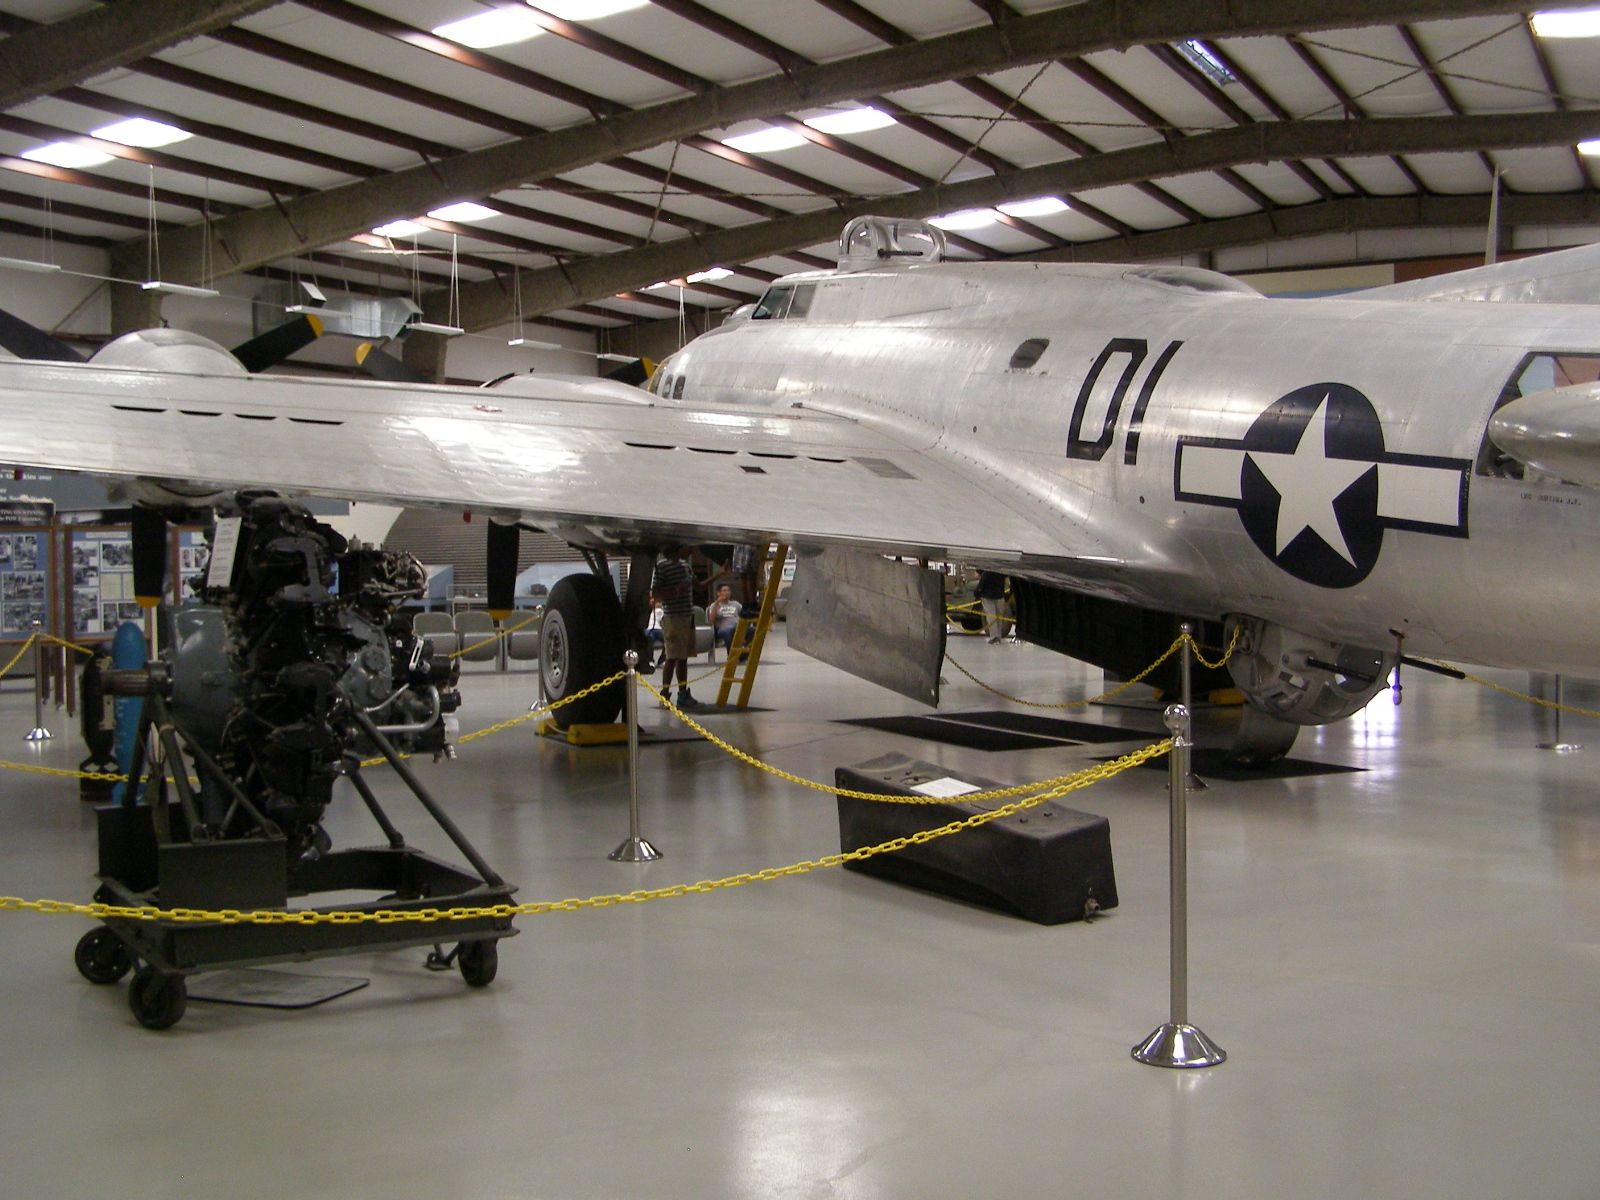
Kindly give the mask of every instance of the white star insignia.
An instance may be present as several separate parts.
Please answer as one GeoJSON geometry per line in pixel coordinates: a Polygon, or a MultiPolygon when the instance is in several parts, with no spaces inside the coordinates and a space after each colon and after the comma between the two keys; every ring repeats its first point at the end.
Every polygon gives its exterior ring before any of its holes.
{"type": "Polygon", "coordinates": [[[1328,400],[1325,396],[1302,432],[1294,451],[1290,454],[1251,450],[1246,453],[1280,496],[1276,534],[1276,553],[1280,555],[1307,528],[1350,564],[1356,565],[1340,526],[1334,504],[1357,480],[1376,468],[1373,462],[1328,457],[1327,450],[1328,400]]]}

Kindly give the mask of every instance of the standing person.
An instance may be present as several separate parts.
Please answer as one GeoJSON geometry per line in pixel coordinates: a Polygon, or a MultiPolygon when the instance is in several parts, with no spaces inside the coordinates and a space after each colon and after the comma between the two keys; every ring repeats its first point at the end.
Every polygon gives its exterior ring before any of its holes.
{"type": "Polygon", "coordinates": [[[1006,577],[996,572],[981,571],[975,590],[975,597],[981,601],[985,616],[985,631],[988,643],[999,643],[1006,630],[1002,612],[1006,590],[1006,577]]]}
{"type": "Polygon", "coordinates": [[[663,610],[662,624],[663,646],[662,697],[667,698],[676,669],[679,686],[677,705],[684,709],[699,707],[687,688],[687,663],[694,651],[693,575],[680,546],[665,547],[654,573],[653,591],[663,610]]]}
{"type": "Polygon", "coordinates": [[[651,656],[648,665],[653,667],[664,646],[664,635],[662,625],[664,610],[652,590],[649,600],[651,611],[645,629],[645,635],[650,644],[651,656]]]}

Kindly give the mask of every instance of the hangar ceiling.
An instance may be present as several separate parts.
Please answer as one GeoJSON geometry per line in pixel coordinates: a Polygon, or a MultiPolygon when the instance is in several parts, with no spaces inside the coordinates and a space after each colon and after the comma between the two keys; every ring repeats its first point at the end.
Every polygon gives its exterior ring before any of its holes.
{"type": "Polygon", "coordinates": [[[866,212],[945,218],[956,258],[1161,258],[1326,231],[1485,222],[1496,170],[1506,224],[1575,225],[1600,221],[1600,162],[1577,149],[1600,136],[1600,60],[1593,41],[1536,37],[1520,4],[1475,0],[1092,0],[546,0],[538,8],[512,0],[133,0],[86,6],[76,0],[0,0],[0,231],[108,249],[115,276],[202,285],[240,271],[418,297],[428,320],[482,330],[514,319],[599,331],[752,299],[778,274],[832,264],[833,243],[846,217],[866,212]]]}

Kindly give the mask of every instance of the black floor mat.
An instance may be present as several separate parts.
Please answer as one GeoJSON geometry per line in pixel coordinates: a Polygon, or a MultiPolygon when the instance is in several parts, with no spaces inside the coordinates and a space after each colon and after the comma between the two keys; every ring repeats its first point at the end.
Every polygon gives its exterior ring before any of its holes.
{"type": "MultiPolygon", "coordinates": [[[[1287,758],[1265,767],[1250,767],[1231,765],[1226,762],[1227,751],[1219,748],[1203,748],[1193,751],[1192,764],[1194,774],[1206,782],[1246,782],[1344,773],[1363,772],[1365,768],[1287,758]]],[[[1166,757],[1162,756],[1140,764],[1145,769],[1169,770],[1166,757]]],[[[1111,759],[1099,759],[1103,762],[1111,759]]]]}
{"type": "Polygon", "coordinates": [[[855,719],[838,722],[876,729],[935,742],[986,751],[1003,751],[1046,748],[1084,744],[1143,740],[1154,735],[1135,730],[1119,730],[1096,724],[996,711],[972,713],[953,713],[934,716],[905,716],[855,719]]]}
{"type": "Polygon", "coordinates": [[[972,725],[979,725],[1015,733],[1028,734],[1059,740],[1093,743],[1106,743],[1141,740],[1162,736],[1155,723],[1146,728],[1130,728],[1097,723],[1000,710],[938,714],[935,718],[972,725]]]}

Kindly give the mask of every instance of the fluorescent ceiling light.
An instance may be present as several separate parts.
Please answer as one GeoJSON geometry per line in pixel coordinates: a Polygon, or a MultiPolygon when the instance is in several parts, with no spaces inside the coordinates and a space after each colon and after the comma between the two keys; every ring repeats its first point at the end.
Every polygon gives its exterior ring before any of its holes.
{"type": "Polygon", "coordinates": [[[820,132],[833,135],[848,135],[883,128],[897,124],[896,119],[872,107],[859,107],[853,109],[826,113],[805,120],[804,124],[820,132]]]}
{"type": "Polygon", "coordinates": [[[500,215],[496,210],[474,202],[459,202],[429,211],[427,216],[439,220],[457,222],[469,222],[485,220],[500,215]]]}
{"type": "Polygon", "coordinates": [[[758,130],[721,139],[723,145],[748,153],[772,153],[806,144],[807,139],[791,130],[768,126],[758,130]]]}
{"type": "Polygon", "coordinates": [[[206,298],[220,297],[220,292],[214,288],[154,280],[148,280],[139,284],[142,290],[206,298]]]}
{"type": "Polygon", "coordinates": [[[640,289],[642,291],[649,291],[670,288],[677,286],[672,280],[664,280],[655,282],[640,289]]]}
{"type": "Polygon", "coordinates": [[[507,346],[554,351],[560,351],[568,348],[558,343],[529,339],[521,337],[508,339],[507,346]]]}
{"type": "Polygon", "coordinates": [[[1069,205],[1058,197],[1052,196],[1044,196],[1035,198],[1012,202],[997,204],[998,211],[1008,216],[1019,218],[1030,218],[1050,215],[1068,210],[1069,205]]]}
{"type": "Polygon", "coordinates": [[[1174,49],[1218,86],[1224,86],[1236,82],[1235,76],[1208,45],[1198,39],[1188,39],[1174,44],[1174,49]]]}
{"type": "Polygon", "coordinates": [[[392,238],[399,238],[412,236],[426,230],[426,226],[411,220],[401,219],[373,228],[372,233],[381,237],[392,238]]]}
{"type": "Polygon", "coordinates": [[[437,334],[445,336],[458,336],[466,333],[463,327],[441,323],[421,321],[412,321],[405,327],[411,331],[437,334]]]}
{"type": "Polygon", "coordinates": [[[537,0],[535,6],[561,19],[571,21],[593,20],[643,7],[649,0],[537,0]]]}
{"type": "Polygon", "coordinates": [[[931,218],[929,223],[943,230],[956,231],[974,230],[994,223],[997,219],[997,215],[993,209],[984,208],[960,211],[931,218]]]}
{"type": "Polygon", "coordinates": [[[594,355],[598,360],[624,363],[637,361],[637,356],[608,352],[599,352],[594,355]]]}
{"type": "Polygon", "coordinates": [[[21,157],[34,161],[71,169],[92,167],[111,161],[113,156],[89,147],[70,142],[54,142],[23,151],[21,157]]]}
{"type": "Polygon", "coordinates": [[[495,8],[459,20],[434,27],[432,31],[435,35],[473,48],[488,48],[527,40],[544,32],[535,15],[527,9],[495,8]]]}
{"type": "Polygon", "coordinates": [[[718,266],[690,274],[685,277],[685,283],[692,284],[706,282],[713,282],[730,276],[734,273],[729,269],[718,266]]]}
{"type": "Polygon", "coordinates": [[[91,136],[133,147],[154,148],[187,140],[193,136],[187,131],[162,122],[136,117],[104,126],[91,131],[91,136]]]}
{"type": "Polygon", "coordinates": [[[1600,139],[1594,139],[1578,143],[1577,148],[1580,154],[1589,157],[1600,157],[1600,139]]]}
{"type": "Polygon", "coordinates": [[[1600,36],[1600,7],[1578,10],[1543,12],[1536,12],[1531,19],[1532,30],[1537,36],[1547,38],[1584,38],[1600,36]]]}
{"type": "Polygon", "coordinates": [[[0,268],[10,269],[41,273],[54,273],[62,270],[60,264],[22,259],[5,256],[0,256],[0,268]]]}

